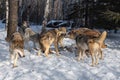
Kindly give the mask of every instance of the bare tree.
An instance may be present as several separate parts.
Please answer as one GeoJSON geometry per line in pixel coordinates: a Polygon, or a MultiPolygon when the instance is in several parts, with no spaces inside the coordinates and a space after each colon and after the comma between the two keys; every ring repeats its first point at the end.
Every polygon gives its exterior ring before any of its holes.
{"type": "Polygon", "coordinates": [[[47,0],[46,3],[45,11],[44,16],[45,19],[47,19],[50,11],[49,9],[50,5],[50,0],[47,0]]]}
{"type": "Polygon", "coordinates": [[[8,25],[7,34],[6,41],[10,42],[9,41],[10,39],[12,34],[16,31],[17,27],[17,25],[18,19],[17,21],[18,17],[18,0],[9,0],[9,12],[8,25]]]}
{"type": "Polygon", "coordinates": [[[46,25],[47,21],[50,11],[49,9],[50,5],[50,0],[47,0],[46,3],[46,5],[44,15],[44,19],[42,23],[42,31],[45,30],[46,25]]]}
{"type": "Polygon", "coordinates": [[[5,30],[7,30],[8,24],[8,19],[9,11],[9,7],[8,0],[6,0],[6,19],[5,30]]]}

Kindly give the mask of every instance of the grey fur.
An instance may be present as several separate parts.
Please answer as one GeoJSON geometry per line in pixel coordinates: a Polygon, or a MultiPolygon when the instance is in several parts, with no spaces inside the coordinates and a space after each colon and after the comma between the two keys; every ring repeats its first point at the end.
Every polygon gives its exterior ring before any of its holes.
{"type": "Polygon", "coordinates": [[[84,55],[85,55],[87,50],[88,50],[88,46],[87,41],[88,41],[88,37],[84,35],[78,35],[77,37],[76,35],[75,42],[76,40],[77,50],[77,56],[78,54],[77,60],[83,59],[84,55]]]}

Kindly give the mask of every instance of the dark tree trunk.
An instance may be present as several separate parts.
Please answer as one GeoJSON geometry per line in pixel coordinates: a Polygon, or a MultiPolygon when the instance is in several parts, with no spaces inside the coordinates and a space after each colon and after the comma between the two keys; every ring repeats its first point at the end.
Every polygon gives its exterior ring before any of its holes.
{"type": "Polygon", "coordinates": [[[88,27],[88,0],[85,0],[85,27],[88,27]]]}
{"type": "Polygon", "coordinates": [[[9,0],[9,12],[8,25],[7,35],[6,40],[7,41],[9,42],[11,35],[15,32],[17,28],[18,18],[18,0],[9,0]]]}

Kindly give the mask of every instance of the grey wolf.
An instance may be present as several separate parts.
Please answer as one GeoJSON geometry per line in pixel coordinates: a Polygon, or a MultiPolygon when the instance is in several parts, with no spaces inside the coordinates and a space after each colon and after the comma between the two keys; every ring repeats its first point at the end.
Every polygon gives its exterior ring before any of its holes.
{"type": "Polygon", "coordinates": [[[22,24],[23,25],[18,28],[18,33],[19,31],[22,35],[24,40],[24,44],[28,51],[29,50],[30,52],[31,49],[30,48],[29,41],[32,41],[33,43],[34,49],[37,49],[37,45],[36,45],[38,42],[39,33],[34,32],[31,28],[29,28],[28,24],[25,20],[22,24]]]}
{"type": "MultiPolygon", "coordinates": [[[[68,38],[75,39],[77,35],[85,35],[90,38],[99,38],[101,34],[98,30],[94,30],[86,28],[79,28],[77,29],[71,30],[68,34],[68,38]]],[[[107,44],[106,46],[104,42],[102,45],[102,48],[106,48],[107,46],[107,44]]]]}
{"type": "MultiPolygon", "coordinates": [[[[25,29],[24,38],[24,42],[27,47],[27,48],[30,52],[30,48],[29,41],[32,41],[33,43],[34,49],[38,50],[37,49],[37,44],[39,44],[39,39],[38,41],[39,37],[39,33],[34,32],[31,28],[27,28],[25,29]]],[[[38,45],[38,47],[39,47],[39,46],[38,45]]]]}
{"type": "Polygon", "coordinates": [[[77,57],[78,55],[77,59],[78,61],[82,59],[83,60],[85,53],[87,56],[86,51],[87,49],[88,51],[88,47],[87,40],[88,42],[88,37],[84,35],[77,35],[75,39],[76,43],[77,51],[77,57]]]}
{"type": "MultiPolygon", "coordinates": [[[[59,40],[58,40],[61,35],[65,33],[65,30],[64,32],[62,28],[57,28],[55,29],[49,30],[41,33],[39,37],[39,43],[43,52],[44,52],[46,57],[47,57],[49,52],[50,52],[50,47],[54,42],[55,50],[57,55],[60,55],[58,49],[58,44],[59,40]]],[[[61,41],[63,38],[62,36],[61,41]]],[[[38,55],[40,55],[39,53],[38,55]]]]}
{"type": "Polygon", "coordinates": [[[68,33],[68,37],[72,39],[75,39],[77,35],[81,35],[79,34],[84,35],[85,35],[91,38],[96,38],[100,36],[101,34],[99,31],[86,28],[79,28],[77,29],[72,30],[68,33]]]}
{"type": "Polygon", "coordinates": [[[19,31],[21,35],[24,36],[25,30],[27,28],[29,28],[27,21],[23,21],[22,25],[18,28],[18,33],[19,31]]]}
{"type": "Polygon", "coordinates": [[[16,67],[17,65],[17,61],[19,56],[22,57],[26,56],[24,54],[24,42],[23,38],[19,32],[14,32],[16,33],[13,33],[9,42],[9,50],[11,59],[13,62],[13,67],[16,67]]]}
{"type": "Polygon", "coordinates": [[[22,26],[21,25],[18,29],[18,33],[19,31],[22,35],[24,40],[25,47],[30,51],[31,49],[30,48],[29,41],[32,41],[33,43],[34,50],[35,48],[37,51],[37,45],[39,42],[38,41],[39,33],[34,32],[28,25],[27,21],[23,21],[22,26]]]}

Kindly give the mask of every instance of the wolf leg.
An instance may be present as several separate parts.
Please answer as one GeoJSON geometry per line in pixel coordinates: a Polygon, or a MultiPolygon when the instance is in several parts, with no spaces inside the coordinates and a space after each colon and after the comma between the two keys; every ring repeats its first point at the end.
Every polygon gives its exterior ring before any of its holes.
{"type": "Polygon", "coordinates": [[[95,56],[93,54],[91,55],[92,61],[92,65],[90,66],[94,66],[95,64],[95,59],[94,61],[95,56]]]}
{"type": "Polygon", "coordinates": [[[11,52],[10,54],[11,64],[12,62],[13,64],[14,56],[11,52]]]}
{"type": "Polygon", "coordinates": [[[24,45],[25,43],[25,47],[28,51],[32,51],[30,49],[29,40],[25,40],[24,45]]]}
{"type": "Polygon", "coordinates": [[[99,50],[100,54],[100,59],[103,60],[103,53],[101,49],[99,50]]]}
{"type": "Polygon", "coordinates": [[[86,50],[82,50],[81,54],[81,58],[83,62],[84,61],[85,51],[86,50]]]}
{"type": "Polygon", "coordinates": [[[17,52],[15,52],[14,55],[14,59],[13,68],[16,67],[17,67],[17,63],[18,57],[19,56],[17,52]]]}
{"type": "Polygon", "coordinates": [[[95,65],[97,65],[98,64],[99,52],[97,52],[95,56],[95,62],[96,60],[95,65]]]}
{"type": "Polygon", "coordinates": [[[23,48],[21,51],[22,52],[21,56],[24,57],[25,57],[24,50],[23,48]]]}
{"type": "Polygon", "coordinates": [[[64,48],[63,42],[62,38],[61,40],[59,40],[60,47],[64,48]]]}
{"type": "Polygon", "coordinates": [[[46,46],[45,51],[45,56],[48,57],[48,56],[50,45],[48,46],[46,46]]]}
{"type": "Polygon", "coordinates": [[[78,56],[77,60],[80,61],[81,57],[81,50],[78,50],[78,56]]]}
{"type": "Polygon", "coordinates": [[[41,49],[39,49],[37,54],[39,57],[41,53],[41,49]]]}
{"type": "Polygon", "coordinates": [[[58,49],[58,42],[54,41],[55,50],[57,55],[60,56],[58,49]]]}

